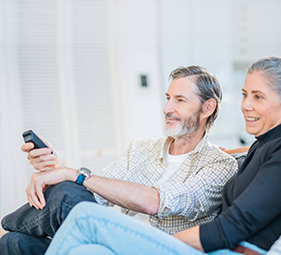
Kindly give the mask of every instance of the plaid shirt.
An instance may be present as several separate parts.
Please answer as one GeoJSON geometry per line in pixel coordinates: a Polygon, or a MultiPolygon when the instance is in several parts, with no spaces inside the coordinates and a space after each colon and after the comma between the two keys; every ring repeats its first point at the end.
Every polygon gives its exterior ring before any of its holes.
{"type": "MultiPolygon", "coordinates": [[[[157,183],[157,181],[166,170],[166,165],[164,161],[164,153],[173,139],[172,137],[153,139],[136,139],[130,145],[125,155],[113,163],[103,168],[101,175],[108,178],[117,179],[137,183],[156,188],[160,195],[160,206],[157,214],[151,215],[149,220],[151,225],[164,231],[169,234],[173,234],[194,226],[211,221],[217,216],[221,206],[221,195],[222,189],[225,184],[237,171],[237,163],[235,159],[223,152],[216,146],[211,144],[208,140],[208,136],[206,134],[193,151],[187,154],[187,157],[170,182],[162,183],[157,183]]],[[[96,194],[94,195],[99,204],[113,206],[113,204],[96,194]]],[[[128,209],[122,209],[123,212],[128,212],[128,209]]]]}

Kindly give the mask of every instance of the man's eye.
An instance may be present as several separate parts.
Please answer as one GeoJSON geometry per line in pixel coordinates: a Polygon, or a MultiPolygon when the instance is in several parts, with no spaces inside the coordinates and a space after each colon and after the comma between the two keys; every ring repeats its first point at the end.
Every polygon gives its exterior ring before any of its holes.
{"type": "Polygon", "coordinates": [[[246,93],[242,93],[243,98],[244,97],[247,97],[246,93]]]}
{"type": "Polygon", "coordinates": [[[255,95],[256,100],[257,99],[261,99],[262,97],[258,95],[255,95]]]}
{"type": "Polygon", "coordinates": [[[168,97],[166,97],[167,102],[169,100],[171,99],[168,97]]]}
{"type": "Polygon", "coordinates": [[[179,102],[184,102],[184,100],[182,99],[178,99],[179,102]]]}

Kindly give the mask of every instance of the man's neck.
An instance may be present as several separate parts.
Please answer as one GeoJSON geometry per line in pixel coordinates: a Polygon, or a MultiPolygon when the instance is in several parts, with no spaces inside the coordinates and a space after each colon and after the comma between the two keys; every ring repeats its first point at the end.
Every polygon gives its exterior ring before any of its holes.
{"type": "Polygon", "coordinates": [[[171,155],[180,155],[188,153],[194,150],[200,141],[203,137],[205,133],[205,131],[203,130],[198,130],[194,132],[195,133],[184,135],[185,136],[176,137],[174,141],[172,142],[170,146],[169,153],[171,155]]]}

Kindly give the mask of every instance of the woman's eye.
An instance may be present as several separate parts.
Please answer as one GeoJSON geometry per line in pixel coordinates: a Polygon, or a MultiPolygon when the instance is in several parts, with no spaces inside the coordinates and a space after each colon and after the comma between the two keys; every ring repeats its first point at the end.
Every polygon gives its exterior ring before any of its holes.
{"type": "Polygon", "coordinates": [[[169,100],[171,99],[168,97],[166,97],[167,102],[169,100]]]}
{"type": "Polygon", "coordinates": [[[180,102],[184,102],[184,100],[180,99],[177,100],[180,102]]]}
{"type": "Polygon", "coordinates": [[[244,97],[248,96],[244,93],[242,93],[242,96],[244,97]]]}
{"type": "Polygon", "coordinates": [[[256,100],[257,99],[261,99],[262,97],[258,95],[255,95],[256,100]]]}

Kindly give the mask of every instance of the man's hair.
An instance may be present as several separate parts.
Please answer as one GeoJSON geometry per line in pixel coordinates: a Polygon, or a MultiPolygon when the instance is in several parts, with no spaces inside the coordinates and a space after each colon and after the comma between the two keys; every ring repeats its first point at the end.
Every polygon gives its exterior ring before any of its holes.
{"type": "Polygon", "coordinates": [[[258,60],[250,65],[247,70],[247,74],[251,74],[255,72],[261,72],[265,75],[269,85],[273,91],[275,91],[279,96],[281,102],[281,58],[273,56],[274,57],[266,57],[259,60],[258,60]]]}
{"type": "Polygon", "coordinates": [[[201,106],[207,101],[212,98],[216,100],[216,107],[212,115],[209,116],[205,125],[205,130],[208,131],[213,124],[218,115],[220,105],[222,98],[222,92],[221,87],[217,78],[208,70],[202,67],[198,66],[191,66],[187,67],[180,67],[176,69],[170,73],[169,78],[173,80],[178,78],[182,78],[189,77],[193,79],[198,89],[198,92],[196,92],[201,102],[201,106]]]}

